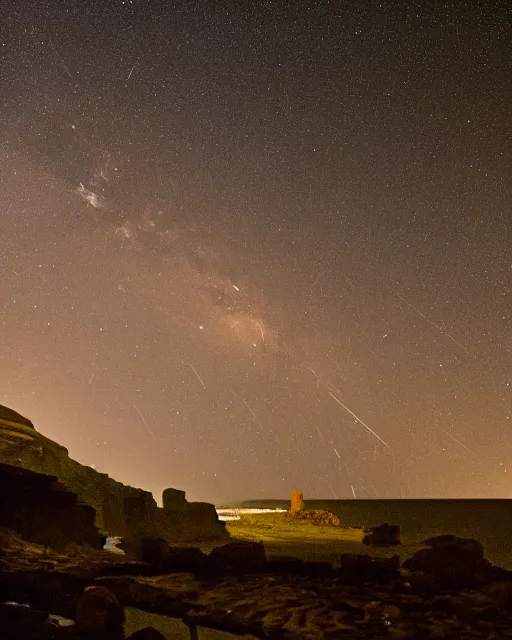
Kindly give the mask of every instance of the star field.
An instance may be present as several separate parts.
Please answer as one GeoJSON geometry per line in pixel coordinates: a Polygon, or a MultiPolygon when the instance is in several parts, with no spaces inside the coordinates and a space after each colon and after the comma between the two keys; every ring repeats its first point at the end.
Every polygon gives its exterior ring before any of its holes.
{"type": "Polygon", "coordinates": [[[40,431],[68,448],[71,456],[126,483],[159,493],[167,485],[185,489],[190,498],[218,501],[283,496],[297,486],[309,497],[510,497],[512,472],[512,231],[510,158],[509,8],[505,2],[458,4],[343,2],[152,2],[126,1],[68,3],[50,0],[29,8],[7,0],[0,9],[0,402],[29,417],[40,431]]]}

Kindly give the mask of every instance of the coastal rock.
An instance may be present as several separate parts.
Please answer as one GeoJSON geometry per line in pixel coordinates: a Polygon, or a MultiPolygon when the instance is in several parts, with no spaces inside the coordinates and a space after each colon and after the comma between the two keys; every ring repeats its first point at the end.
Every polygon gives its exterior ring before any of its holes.
{"type": "Polygon", "coordinates": [[[460,588],[466,586],[472,586],[482,582],[487,574],[489,578],[492,572],[490,563],[485,559],[483,545],[479,542],[473,539],[460,538],[453,535],[442,535],[423,541],[429,548],[419,550],[410,558],[403,563],[403,568],[413,572],[419,572],[436,577],[443,586],[454,588],[460,588]]]}
{"type": "Polygon", "coordinates": [[[213,566],[218,569],[237,572],[235,573],[249,573],[261,571],[265,566],[267,562],[263,543],[259,542],[250,542],[236,541],[214,548],[209,556],[213,566]]]}
{"type": "Polygon", "coordinates": [[[206,502],[187,502],[185,508],[175,513],[179,521],[182,532],[182,540],[193,541],[197,541],[216,540],[229,537],[226,528],[225,522],[220,521],[214,505],[206,502]]]}
{"type": "Polygon", "coordinates": [[[38,473],[53,476],[65,487],[77,495],[79,501],[89,505],[95,510],[95,526],[109,536],[121,536],[137,547],[143,537],[153,538],[160,537],[170,541],[198,541],[228,538],[224,522],[219,521],[214,506],[206,503],[187,503],[184,492],[177,489],[166,489],[163,496],[165,509],[159,508],[151,493],[115,481],[106,474],[79,463],[70,458],[66,449],[57,443],[45,437],[36,430],[31,421],[11,409],[0,405],[0,462],[38,473]]]}
{"type": "Polygon", "coordinates": [[[124,623],[124,610],[117,598],[110,590],[103,586],[91,586],[86,588],[77,603],[75,619],[76,625],[79,630],[97,633],[100,632],[106,632],[110,633],[112,638],[121,631],[124,623]]]}
{"type": "Polygon", "coordinates": [[[506,582],[495,582],[487,586],[484,591],[491,601],[497,606],[500,611],[512,613],[512,581],[508,581],[506,582]]]}
{"type": "MultiPolygon", "coordinates": [[[[0,591],[4,599],[30,602],[37,608],[74,618],[76,601],[83,593],[83,582],[105,587],[116,596],[121,604],[184,620],[191,630],[203,626],[238,635],[249,634],[259,638],[314,640],[366,639],[377,638],[426,640],[430,638],[447,638],[461,640],[499,640],[512,637],[509,612],[495,604],[490,593],[473,589],[455,594],[445,591],[423,595],[408,593],[393,583],[347,584],[338,569],[327,575],[299,575],[295,573],[275,573],[268,562],[263,571],[250,573],[220,572],[206,576],[195,576],[191,573],[178,573],[138,578],[132,575],[114,577],[108,570],[125,563],[118,556],[90,550],[74,549],[75,557],[51,551],[43,555],[39,546],[5,535],[10,541],[9,552],[0,567],[0,591]],[[34,600],[34,587],[47,592],[46,602],[34,600]],[[73,607],[67,609],[61,605],[67,596],[73,607]]],[[[30,630],[23,635],[16,632],[17,625],[12,626],[13,636],[3,633],[2,611],[0,611],[0,639],[10,640],[120,640],[122,631],[115,614],[110,630],[104,631],[106,616],[99,616],[100,622],[85,628],[53,626],[58,620],[45,621],[46,613],[26,623],[19,619],[20,628],[30,630]]],[[[111,598],[107,597],[98,611],[108,609],[111,598]]],[[[99,608],[91,607],[93,619],[99,608]]],[[[120,614],[114,600],[114,611],[120,614]]],[[[32,616],[31,610],[26,610],[26,616],[32,616]]]]}
{"type": "Polygon", "coordinates": [[[186,548],[170,547],[164,560],[161,566],[162,573],[167,573],[190,572],[196,574],[201,574],[208,573],[210,569],[210,562],[209,557],[198,548],[186,548]]]}
{"type": "Polygon", "coordinates": [[[5,527],[17,532],[25,539],[57,549],[61,549],[71,543],[87,545],[100,550],[103,544],[103,538],[95,526],[95,513],[91,506],[79,503],[76,494],[66,490],[58,481],[56,477],[31,472],[21,468],[0,463],[0,526],[5,527]]]}
{"type": "Polygon", "coordinates": [[[186,499],[186,492],[184,491],[172,488],[168,488],[163,491],[162,495],[162,499],[163,507],[164,511],[178,511],[182,510],[186,507],[188,503],[186,499]]]}
{"type": "Polygon", "coordinates": [[[429,538],[421,543],[436,550],[451,554],[455,553],[459,557],[469,560],[480,560],[484,559],[484,547],[479,541],[469,538],[461,538],[451,534],[446,535],[442,535],[429,538]]]}
{"type": "Polygon", "coordinates": [[[124,521],[129,534],[127,537],[140,540],[145,537],[150,537],[155,528],[155,521],[158,507],[151,493],[141,491],[136,495],[123,498],[123,509],[124,521]]]}
{"type": "Polygon", "coordinates": [[[156,567],[161,567],[166,559],[169,552],[169,543],[165,540],[161,538],[142,538],[140,545],[140,560],[156,567]]]}
{"type": "Polygon", "coordinates": [[[384,546],[389,545],[397,545],[401,544],[400,533],[400,529],[399,525],[390,525],[386,523],[384,524],[370,528],[367,533],[363,538],[362,543],[368,545],[380,545],[384,546]]]}

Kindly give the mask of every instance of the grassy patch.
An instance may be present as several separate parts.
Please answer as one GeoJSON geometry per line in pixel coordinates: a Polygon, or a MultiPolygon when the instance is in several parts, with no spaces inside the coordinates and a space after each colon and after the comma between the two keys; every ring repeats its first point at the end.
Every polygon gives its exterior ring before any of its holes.
{"type": "Polygon", "coordinates": [[[297,520],[288,513],[267,513],[263,514],[242,514],[240,520],[227,522],[227,529],[233,538],[247,540],[260,540],[264,542],[278,542],[295,541],[308,542],[333,541],[360,542],[363,534],[360,529],[349,529],[339,526],[317,526],[305,521],[297,520]]]}

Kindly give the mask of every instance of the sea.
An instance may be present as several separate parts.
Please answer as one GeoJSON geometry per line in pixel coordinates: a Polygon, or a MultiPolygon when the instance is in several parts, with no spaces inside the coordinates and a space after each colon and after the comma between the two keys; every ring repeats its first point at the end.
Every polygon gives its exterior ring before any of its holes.
{"type": "MultiPolygon", "coordinates": [[[[512,499],[377,499],[371,500],[357,499],[355,500],[305,500],[304,509],[327,510],[337,515],[344,526],[366,528],[385,523],[400,525],[402,541],[409,546],[420,545],[422,541],[430,537],[445,534],[450,534],[477,539],[484,545],[487,559],[512,571],[512,499]]],[[[290,506],[290,500],[248,500],[234,506],[242,511],[249,510],[287,510],[290,506]]]]}

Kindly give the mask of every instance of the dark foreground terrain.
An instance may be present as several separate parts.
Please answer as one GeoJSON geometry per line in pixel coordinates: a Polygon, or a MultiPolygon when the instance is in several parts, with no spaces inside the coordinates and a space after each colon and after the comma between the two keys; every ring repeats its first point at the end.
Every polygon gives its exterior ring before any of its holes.
{"type": "MultiPolygon", "coordinates": [[[[443,536],[430,540],[401,565],[398,555],[387,553],[388,558],[355,553],[341,553],[336,567],[324,562],[308,562],[292,556],[301,535],[306,539],[316,536],[310,524],[294,526],[288,515],[280,523],[274,519],[236,524],[230,528],[233,536],[237,527],[245,539],[228,542],[205,553],[198,549],[171,547],[159,541],[148,541],[143,551],[144,561],[76,546],[59,553],[23,541],[5,529],[0,539],[0,600],[30,603],[31,609],[3,605],[1,613],[0,637],[8,640],[98,638],[120,639],[125,635],[119,620],[134,608],[185,621],[191,638],[210,637],[196,630],[201,627],[261,638],[289,639],[386,638],[444,638],[497,640],[512,637],[512,573],[485,560],[482,546],[474,540],[443,536]],[[266,554],[263,544],[247,540],[249,528],[281,541],[281,547],[288,555],[266,554]],[[80,597],[89,587],[108,589],[107,605],[104,596],[88,601],[85,622],[80,597]],[[46,619],[49,612],[74,620],[74,625],[59,628],[46,619]],[[94,629],[87,625],[96,620],[94,629]],[[288,545],[282,541],[292,538],[288,545]]],[[[315,545],[332,544],[338,535],[345,549],[358,533],[338,527],[319,528],[315,545]]],[[[354,550],[360,549],[361,541],[354,540],[354,550]]]]}

